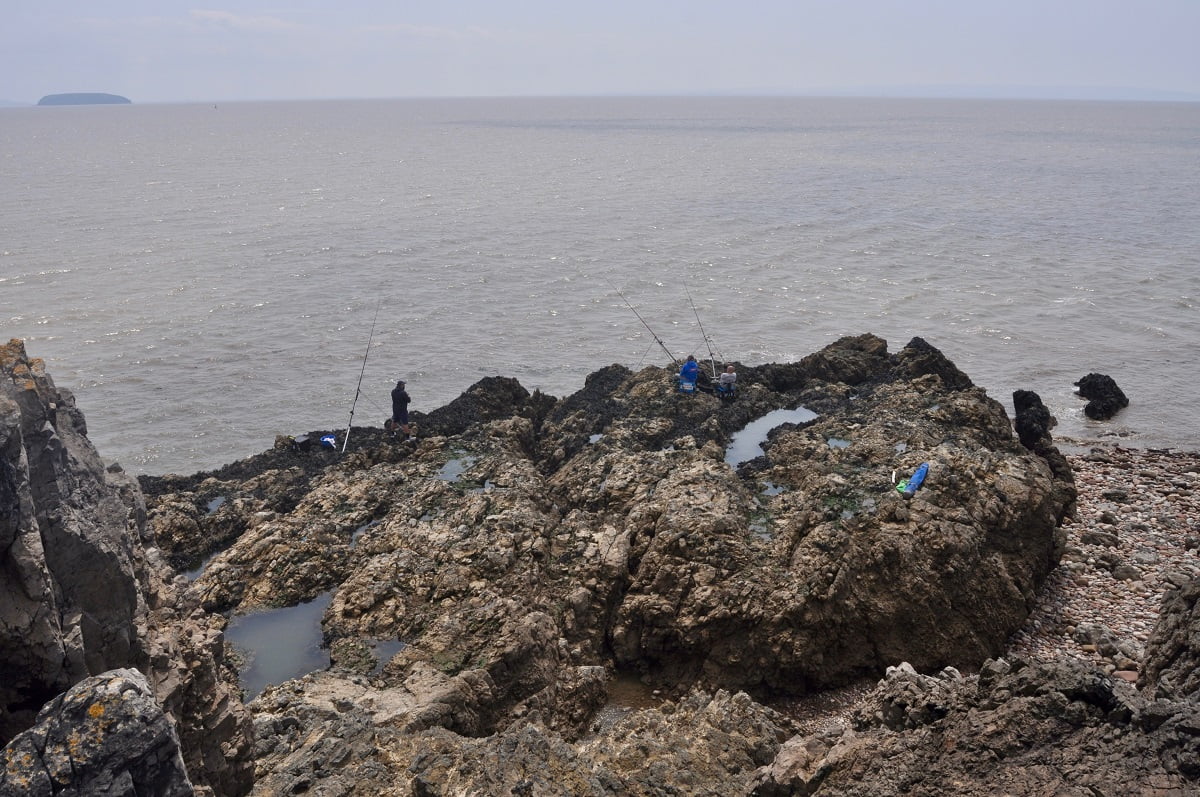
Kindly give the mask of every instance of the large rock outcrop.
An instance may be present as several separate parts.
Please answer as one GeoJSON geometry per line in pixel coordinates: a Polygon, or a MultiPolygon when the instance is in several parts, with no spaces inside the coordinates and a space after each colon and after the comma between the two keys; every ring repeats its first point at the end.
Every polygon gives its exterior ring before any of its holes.
{"type": "Polygon", "coordinates": [[[188,599],[210,611],[242,612],[333,595],[322,623],[333,669],[267,690],[255,702],[258,779],[263,793],[411,781],[415,793],[504,788],[542,794],[539,780],[470,765],[528,749],[528,773],[539,760],[587,793],[596,786],[646,794],[633,773],[662,748],[644,738],[635,749],[621,744],[620,730],[593,724],[615,672],[633,673],[677,701],[632,721],[692,740],[661,762],[659,776],[682,791],[709,774],[717,791],[737,794],[791,731],[790,722],[756,702],[871,678],[905,660],[924,670],[977,667],[997,654],[1026,617],[1063,544],[1060,524],[1075,502],[1070,469],[1017,441],[1005,411],[931,345],[918,339],[893,354],[879,337],[846,338],[795,364],[740,368],[737,401],[673,392],[669,371],[609,366],[589,376],[581,392],[560,400],[529,394],[509,379],[482,382],[445,410],[415,417],[421,440],[397,441],[378,429],[353,429],[349,454],[297,450],[286,441],[258,457],[212,473],[144,479],[155,533],[177,560],[195,560],[215,538],[216,555],[187,590],[188,599]],[[729,441],[752,420],[803,404],[817,418],[778,427],[746,463],[726,462],[729,441]],[[713,704],[754,706],[754,732],[722,725],[719,732],[690,734],[673,724],[686,713],[689,722],[713,704]],[[930,477],[910,499],[899,495],[892,482],[927,461],[930,477]],[[403,643],[385,662],[371,658],[377,640],[403,643]],[[734,731],[747,735],[745,758],[725,754],[734,731]],[[713,757],[721,762],[719,777],[699,766],[713,757]]]}
{"type": "Polygon", "coordinates": [[[106,467],[86,436],[86,423],[70,392],[56,387],[39,359],[29,358],[20,340],[0,347],[0,566],[4,575],[0,582],[0,741],[6,742],[31,725],[44,704],[90,676],[121,668],[135,668],[144,673],[157,699],[177,726],[192,782],[221,794],[242,794],[251,787],[251,721],[240,701],[233,669],[226,663],[222,617],[192,610],[172,583],[175,575],[158,552],[146,520],[145,502],[138,484],[115,465],[106,467]]]}
{"type": "Polygon", "coordinates": [[[1054,421],[1033,393],[1015,393],[1017,436],[1003,408],[928,343],[917,338],[893,354],[881,339],[866,335],[840,341],[796,363],[739,368],[738,400],[675,393],[665,369],[600,368],[576,395],[554,400],[500,377],[484,380],[442,410],[414,415],[422,439],[401,441],[379,429],[354,428],[348,454],[279,440],[275,448],[213,472],[132,480],[99,462],[72,401],[16,343],[2,350],[0,498],[6,577],[0,586],[7,721],[19,733],[5,751],[0,794],[16,789],[174,793],[230,794],[254,793],[553,794],[799,794],[1193,793],[1200,778],[1198,585],[1188,582],[1166,599],[1135,685],[1079,662],[1001,658],[1007,639],[1025,620],[1064,543],[1060,525],[1075,509],[1073,474],[1049,436],[1054,421]],[[322,627],[332,666],[267,688],[244,708],[230,685],[224,615],[293,604],[330,592],[322,627]],[[786,712],[791,698],[887,674],[848,721],[806,731],[786,712]],[[734,457],[729,445],[749,422],[803,405],[815,414],[774,427],[750,454],[734,457]],[[115,598],[106,602],[60,568],[94,558],[115,598]],[[925,462],[926,482],[908,498],[893,486],[925,462]],[[213,556],[192,582],[167,571],[213,556]],[[121,658],[144,673],[91,671],[121,658]],[[25,665],[42,665],[48,675],[7,680],[25,665]],[[40,615],[32,595],[50,596],[40,615]]]}

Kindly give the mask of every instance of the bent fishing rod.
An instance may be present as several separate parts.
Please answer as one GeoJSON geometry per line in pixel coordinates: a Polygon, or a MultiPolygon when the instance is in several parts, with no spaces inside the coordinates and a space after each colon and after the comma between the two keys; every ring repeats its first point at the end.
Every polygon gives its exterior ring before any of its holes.
{"type": "Polygon", "coordinates": [[[368,341],[366,349],[363,359],[362,366],[350,412],[350,416],[343,444],[342,453],[346,451],[351,431],[356,404],[361,391],[361,385],[363,378],[371,344],[373,340],[373,334],[382,303],[382,297],[377,305],[371,327],[368,341]]]}
{"type": "Polygon", "coordinates": [[[688,299],[709,352],[713,375],[713,380],[717,379],[717,369],[715,363],[715,357],[710,339],[705,331],[695,304],[685,282],[683,284],[688,299]]]}
{"type": "Polygon", "coordinates": [[[609,279],[605,278],[608,283],[634,314],[650,334],[671,360],[673,364],[677,364],[679,361],[667,348],[663,342],[654,332],[642,316],[619,289],[609,279]]]}

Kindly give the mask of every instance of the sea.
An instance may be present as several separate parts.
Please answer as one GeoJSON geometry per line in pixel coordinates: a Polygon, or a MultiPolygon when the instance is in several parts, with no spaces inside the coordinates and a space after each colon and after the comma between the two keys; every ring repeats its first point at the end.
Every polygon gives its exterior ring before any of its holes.
{"type": "Polygon", "coordinates": [[[396,379],[405,379],[415,410],[430,412],[488,375],[513,377],[528,389],[563,397],[581,388],[588,373],[610,364],[667,366],[674,356],[754,364],[795,361],[844,336],[874,333],[896,351],[917,336],[936,346],[1010,411],[1013,390],[1035,390],[1058,420],[1057,440],[1200,451],[1200,404],[1194,394],[1200,358],[1200,103],[922,99],[637,97],[625,98],[418,99],[0,108],[0,337],[23,339],[29,356],[42,358],[57,386],[73,391],[100,455],[137,475],[209,470],[272,447],[277,436],[383,425],[396,379]],[[1074,383],[1091,372],[1110,375],[1129,398],[1129,406],[1108,422],[1088,420],[1074,383]]]}

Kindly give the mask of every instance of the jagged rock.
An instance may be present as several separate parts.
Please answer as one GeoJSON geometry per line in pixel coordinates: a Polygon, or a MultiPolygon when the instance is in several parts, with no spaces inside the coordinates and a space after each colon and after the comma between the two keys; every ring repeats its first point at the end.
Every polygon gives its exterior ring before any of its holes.
{"type": "MultiPolygon", "coordinates": [[[[847,682],[907,657],[923,667],[984,660],[1021,624],[1061,545],[1060,522],[1074,486],[1050,472],[1045,460],[1017,446],[1003,410],[924,341],[892,358],[882,340],[865,336],[840,342],[807,359],[804,391],[781,395],[758,382],[755,368],[743,369],[741,397],[731,406],[708,396],[683,397],[669,390],[668,375],[653,367],[634,374],[615,366],[591,377],[583,393],[543,412],[505,381],[471,388],[467,415],[491,418],[452,437],[427,437],[405,457],[364,470],[337,467],[315,478],[294,511],[257,525],[245,514],[262,506],[246,502],[242,537],[212,563],[193,588],[202,604],[214,610],[291,604],[337,588],[324,629],[330,638],[358,635],[406,640],[395,671],[426,661],[455,674],[468,662],[505,658],[494,642],[523,621],[530,598],[589,665],[610,648],[613,662],[680,685],[699,681],[720,688],[797,692],[847,682]],[[802,401],[822,408],[824,414],[806,427],[781,429],[749,472],[739,476],[721,456],[731,434],[755,416],[802,401]],[[931,477],[915,501],[905,504],[890,488],[889,471],[932,460],[931,477]],[[769,535],[750,533],[760,479],[786,488],[769,503],[769,535]],[[464,483],[437,478],[444,463],[470,460],[464,483]],[[369,542],[351,545],[353,530],[374,520],[369,542]],[[830,448],[831,437],[853,440],[848,449],[830,448]],[[823,381],[836,375],[855,383],[823,381]]],[[[154,511],[184,500],[176,494],[158,498],[154,511]]]]}
{"type": "Polygon", "coordinates": [[[920,337],[915,337],[898,353],[897,359],[913,379],[928,374],[937,376],[944,387],[949,390],[966,390],[974,385],[968,376],[960,370],[935,347],[920,337]]]}
{"type": "Polygon", "coordinates": [[[139,525],[144,519],[144,506],[124,473],[107,470],[86,438],[86,426],[71,393],[55,389],[40,360],[27,358],[22,342],[15,340],[0,348],[0,490],[5,503],[0,518],[0,565],[6,577],[0,581],[0,743],[30,723],[42,703],[89,675],[132,664],[139,654],[134,620],[144,611],[135,573],[135,545],[140,545],[139,525]]]}
{"type": "Polygon", "coordinates": [[[1020,443],[1046,461],[1054,477],[1055,483],[1060,489],[1059,499],[1064,503],[1066,516],[1074,517],[1076,509],[1074,493],[1074,476],[1065,456],[1054,446],[1050,431],[1057,425],[1057,421],[1035,392],[1026,390],[1013,391],[1013,399],[1015,415],[1014,424],[1020,443]]]}
{"type": "Polygon", "coordinates": [[[1085,415],[1095,420],[1108,420],[1122,409],[1128,406],[1128,398],[1110,376],[1096,373],[1089,373],[1075,383],[1080,397],[1090,400],[1084,409],[1085,415]]]}
{"type": "Polygon", "coordinates": [[[64,794],[87,795],[157,795],[161,797],[180,797],[195,793],[186,773],[174,725],[159,706],[145,677],[136,670],[120,669],[81,680],[64,694],[49,702],[38,714],[35,726],[17,735],[0,755],[0,795],[38,797],[64,794]]]}
{"type": "Polygon", "coordinates": [[[537,720],[521,720],[496,733],[479,737],[463,736],[438,726],[414,730],[401,727],[408,704],[394,689],[375,690],[324,675],[302,678],[303,690],[276,689],[254,702],[259,707],[260,775],[257,788],[261,793],[282,794],[321,789],[323,794],[399,790],[413,794],[569,794],[573,795],[744,794],[757,767],[773,759],[790,726],[786,719],[743,694],[694,692],[654,708],[626,712],[582,737],[555,732],[537,720]]]}
{"type": "Polygon", "coordinates": [[[1144,690],[1152,688],[1157,697],[1174,700],[1195,699],[1200,696],[1200,581],[1190,580],[1177,589],[1168,592],[1164,599],[1156,631],[1146,645],[1146,659],[1139,681],[1139,687],[1144,690]]]}
{"type": "Polygon", "coordinates": [[[39,360],[29,358],[20,340],[0,348],[0,562],[6,576],[0,580],[0,741],[6,742],[31,725],[40,707],[86,677],[117,668],[135,667],[146,674],[155,696],[178,724],[184,757],[194,782],[219,794],[238,795],[251,788],[251,720],[238,698],[235,674],[224,659],[223,618],[193,612],[170,582],[174,575],[161,557],[147,524],[144,498],[136,482],[115,465],[106,467],[86,436],[86,425],[71,393],[56,387],[39,360]]]}
{"type": "MultiPolygon", "coordinates": [[[[1190,729],[1200,716],[1194,705],[1168,707],[1147,702],[1123,682],[1079,662],[1037,663],[998,660],[987,663],[979,675],[950,681],[898,670],[885,679],[841,735],[823,739],[803,760],[781,757],[757,773],[753,795],[897,795],[910,793],[972,795],[1074,793],[1142,793],[1183,794],[1194,790],[1200,770],[1194,763],[1200,744],[1190,729]]],[[[793,750],[805,741],[795,738],[783,747],[793,750]]]]}
{"type": "MultiPolygon", "coordinates": [[[[759,797],[855,793],[869,797],[917,793],[966,795],[1087,793],[1188,795],[1200,789],[1200,709],[1196,697],[1200,635],[1195,631],[1200,583],[1194,581],[1168,596],[1147,648],[1146,663],[1135,691],[1122,677],[1114,677],[1080,661],[1039,662],[990,660],[973,676],[924,676],[908,665],[892,669],[840,733],[788,739],[773,762],[757,771],[751,792],[759,797]]],[[[1119,647],[1102,626],[1079,627],[1077,637],[1100,646],[1119,647]]]]}
{"type": "MultiPolygon", "coordinates": [[[[865,720],[855,734],[917,733],[950,718],[965,680],[948,669],[935,689],[915,672],[978,666],[997,654],[1034,606],[1039,588],[1063,551],[1062,521],[1074,503],[1073,477],[1046,434],[1032,451],[1019,443],[1004,409],[921,338],[891,355],[884,340],[866,335],[837,342],[796,364],[740,367],[738,401],[675,392],[668,369],[609,367],[592,374],[577,395],[556,401],[503,378],[485,379],[444,409],[415,417],[421,440],[401,441],[377,429],[353,428],[347,453],[283,445],[213,472],[141,479],[152,525],[135,536],[162,539],[176,565],[220,549],[194,582],[163,579],[163,554],[140,545],[131,548],[145,612],[135,612],[140,647],[157,694],[180,725],[185,760],[195,782],[229,795],[248,789],[251,757],[260,793],[407,791],[414,793],[745,793],[759,768],[777,760],[794,727],[758,701],[842,684],[895,667],[911,681],[877,726],[865,720]],[[253,734],[228,690],[222,611],[241,612],[302,601],[333,591],[322,625],[332,668],[268,688],[251,704],[253,734]],[[732,435],[768,412],[802,405],[818,417],[777,427],[749,463],[725,462],[732,435]],[[630,711],[614,722],[597,720],[613,672],[631,674],[659,690],[661,706],[630,711]],[[923,461],[931,465],[926,483],[907,501],[893,489],[893,472],[908,474],[923,461]],[[362,664],[368,639],[403,642],[379,668],[362,664]]],[[[823,761],[820,745],[805,744],[807,761],[823,761]]]]}
{"type": "Polygon", "coordinates": [[[799,365],[808,378],[827,382],[854,385],[865,382],[877,373],[888,368],[890,364],[886,341],[872,335],[862,335],[857,337],[844,339],[837,345],[827,347],[802,359],[799,365]]]}

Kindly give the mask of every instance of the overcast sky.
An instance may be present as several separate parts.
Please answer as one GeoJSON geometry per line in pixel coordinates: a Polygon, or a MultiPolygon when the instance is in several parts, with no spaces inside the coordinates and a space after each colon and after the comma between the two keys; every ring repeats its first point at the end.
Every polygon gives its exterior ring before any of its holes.
{"type": "Polygon", "coordinates": [[[1131,90],[1200,96],[1200,0],[659,0],[239,0],[222,4],[220,0],[0,0],[0,100],[34,103],[45,94],[97,90],[123,95],[138,103],[318,98],[634,94],[821,93],[926,93],[934,86],[952,94],[1127,97],[1131,90]]]}

